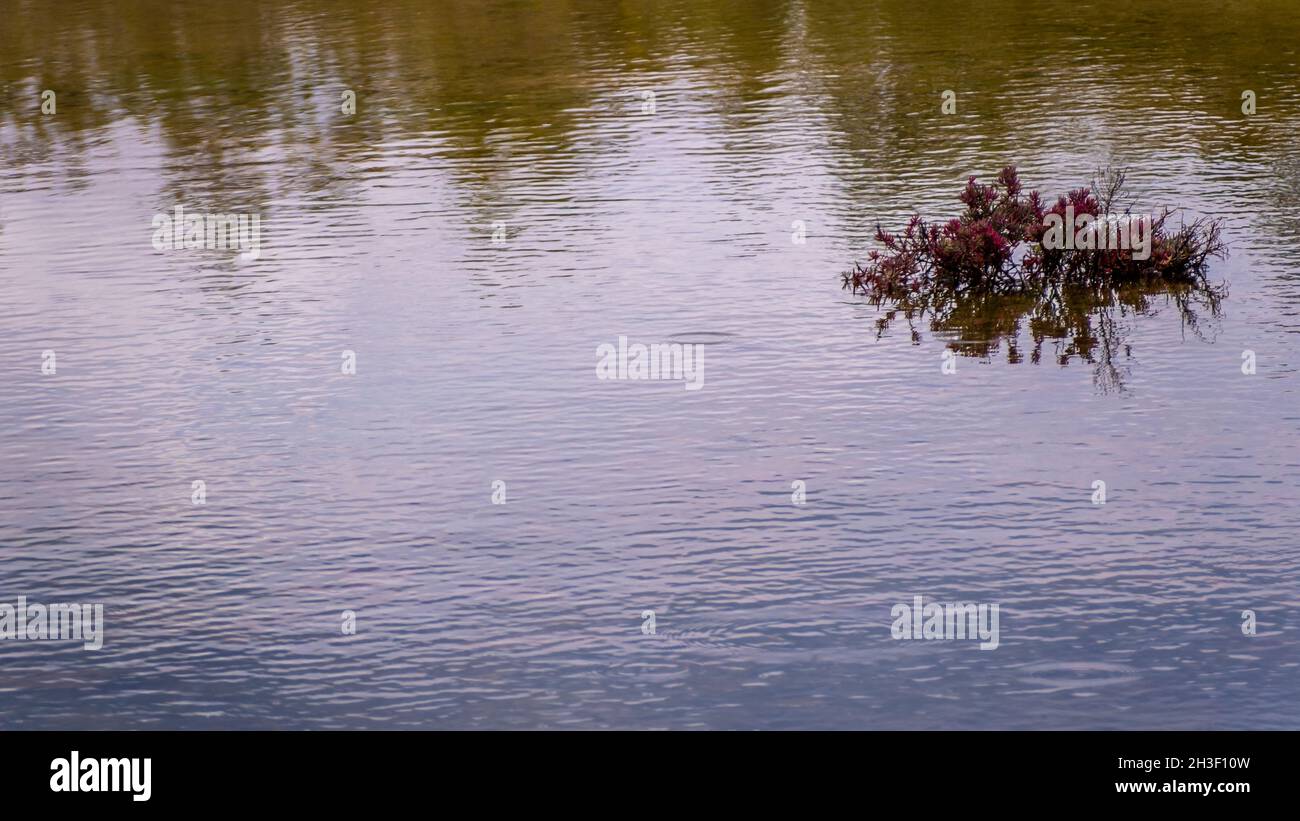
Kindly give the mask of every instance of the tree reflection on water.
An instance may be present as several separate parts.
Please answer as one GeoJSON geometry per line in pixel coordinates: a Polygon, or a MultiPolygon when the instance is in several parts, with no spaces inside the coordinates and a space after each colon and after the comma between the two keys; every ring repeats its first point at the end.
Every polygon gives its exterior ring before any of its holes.
{"type": "Polygon", "coordinates": [[[1039,291],[937,286],[927,292],[906,296],[888,303],[881,298],[867,298],[868,303],[886,309],[876,320],[877,338],[881,338],[900,320],[907,323],[913,342],[920,343],[924,327],[939,336],[952,337],[946,347],[963,356],[990,359],[1005,347],[1008,363],[1041,362],[1045,355],[1064,367],[1074,359],[1094,365],[1094,383],[1103,392],[1122,392],[1131,349],[1128,339],[1135,316],[1152,316],[1171,307],[1179,313],[1184,331],[1206,341],[1212,338],[1227,290],[1226,284],[1212,284],[1204,280],[1176,283],[1156,279],[1119,285],[1052,284],[1039,291]]]}

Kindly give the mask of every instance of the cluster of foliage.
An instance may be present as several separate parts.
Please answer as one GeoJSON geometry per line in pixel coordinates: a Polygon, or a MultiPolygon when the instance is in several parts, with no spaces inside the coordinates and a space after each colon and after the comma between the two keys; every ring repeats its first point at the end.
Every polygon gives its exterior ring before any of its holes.
{"type": "MultiPolygon", "coordinates": [[[[1026,321],[1032,342],[1027,359],[1040,362],[1045,341],[1056,341],[1054,359],[1064,366],[1073,356],[1097,365],[1096,380],[1103,389],[1122,389],[1119,358],[1126,350],[1127,318],[1157,312],[1158,300],[1177,309],[1185,327],[1201,337],[1204,316],[1217,317],[1227,287],[1207,280],[1207,261],[1227,254],[1218,219],[1200,219],[1172,227],[1169,210],[1149,216],[1143,260],[1128,250],[1047,247],[1060,243],[1045,243],[1053,213],[1065,224],[1068,216],[1115,214],[1124,190],[1124,172],[1102,170],[1087,188],[1071,191],[1048,208],[1037,192],[1025,193],[1014,168],[1007,166],[989,186],[970,178],[959,199],[966,207],[961,217],[934,225],[915,215],[901,233],[876,230],[884,250],[872,251],[867,262],[844,274],[844,285],[876,307],[889,303],[876,322],[879,337],[901,316],[908,321],[914,343],[921,340],[915,321],[926,317],[931,330],[953,337],[948,347],[966,356],[987,357],[1005,341],[1008,361],[1022,362],[1021,331],[1026,321]]],[[[1120,213],[1126,218],[1132,215],[1131,205],[1120,213]]]]}
{"type": "Polygon", "coordinates": [[[1088,188],[1073,190],[1048,207],[1037,191],[1025,192],[1014,167],[1007,166],[992,184],[979,184],[972,175],[959,198],[966,210],[958,217],[941,224],[930,223],[915,214],[902,232],[890,233],[877,225],[876,239],[884,249],[871,251],[866,264],[857,264],[843,275],[845,286],[876,301],[902,301],[932,292],[990,289],[1002,293],[1076,284],[1092,287],[1121,286],[1137,283],[1204,284],[1207,259],[1227,256],[1218,219],[1201,218],[1174,228],[1168,222],[1173,212],[1167,209],[1149,217],[1150,254],[1141,260],[1130,250],[1050,247],[1044,242],[1053,213],[1064,222],[1066,214],[1135,217],[1131,205],[1118,212],[1126,176],[1120,171],[1102,171],[1088,188]]]}

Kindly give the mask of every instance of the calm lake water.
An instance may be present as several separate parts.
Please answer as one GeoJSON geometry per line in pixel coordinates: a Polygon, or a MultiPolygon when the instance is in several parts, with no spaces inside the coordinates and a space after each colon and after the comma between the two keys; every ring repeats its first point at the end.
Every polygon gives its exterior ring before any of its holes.
{"type": "Polygon", "coordinates": [[[103,602],[105,644],[0,640],[0,727],[24,728],[1300,728],[1300,243],[1300,21],[1291,2],[1102,4],[712,1],[144,3],[0,1],[0,603],[103,602]],[[1007,306],[976,310],[939,328],[899,319],[879,334],[880,311],[841,289],[839,274],[872,248],[875,223],[956,216],[966,176],[990,177],[1007,164],[1054,197],[1106,164],[1126,166],[1138,201],[1222,218],[1232,256],[1211,269],[1230,289],[1219,313],[1190,328],[1165,294],[1063,317],[1048,332],[1007,306]],[[152,218],[179,205],[196,212],[260,214],[261,259],[242,262],[233,251],[155,251],[152,218]],[[890,609],[913,598],[1000,604],[1000,643],[893,640],[890,609]],[[703,344],[705,386],[596,379],[597,347],[617,340],[703,344]],[[356,375],[341,373],[342,351],[356,352],[356,375]],[[43,89],[56,91],[56,112],[41,114],[43,89]],[[1242,634],[1245,609],[1257,613],[1257,635],[1242,634]],[[956,114],[940,113],[944,90],[956,93],[956,114]],[[1256,93],[1257,113],[1242,114],[1242,91],[1256,93]],[[356,612],[355,636],[340,629],[343,610],[356,612]]]}

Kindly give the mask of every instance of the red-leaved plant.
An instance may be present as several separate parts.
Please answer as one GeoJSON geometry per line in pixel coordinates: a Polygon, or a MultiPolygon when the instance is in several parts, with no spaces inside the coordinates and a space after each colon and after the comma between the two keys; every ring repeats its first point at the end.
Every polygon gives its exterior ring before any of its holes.
{"type": "Polygon", "coordinates": [[[1028,360],[1040,362],[1045,341],[1056,341],[1055,358],[1064,366],[1074,356],[1097,365],[1096,381],[1103,390],[1123,390],[1119,355],[1126,350],[1124,317],[1156,313],[1158,297],[1176,306],[1186,327],[1201,336],[1201,312],[1217,317],[1227,286],[1207,281],[1207,259],[1226,256],[1219,220],[1202,218],[1172,228],[1169,209],[1150,215],[1135,215],[1130,206],[1116,214],[1126,177],[1122,171],[1100,171],[1089,187],[1073,190],[1048,207],[1036,191],[1025,194],[1014,167],[1006,167],[992,184],[979,184],[972,176],[959,197],[966,209],[959,217],[937,225],[914,215],[902,232],[890,233],[877,226],[876,238],[884,247],[843,275],[844,286],[866,297],[870,305],[889,305],[875,323],[880,337],[901,314],[909,322],[914,343],[921,340],[914,321],[926,317],[932,330],[952,336],[947,347],[967,356],[987,357],[1005,341],[1011,363],[1026,358],[1021,348],[1022,323],[1027,320],[1032,344],[1028,360]],[[1106,250],[1060,247],[1058,242],[1045,243],[1052,221],[1072,231],[1068,214],[1149,219],[1141,256],[1124,249],[1106,250]]]}
{"type": "Polygon", "coordinates": [[[1203,282],[1207,258],[1227,256],[1218,219],[1200,218],[1173,229],[1167,223],[1173,212],[1168,209],[1149,216],[1150,254],[1142,260],[1126,249],[1103,250],[1044,247],[1050,213],[1064,218],[1066,213],[1134,217],[1131,205],[1116,213],[1126,177],[1123,171],[1101,171],[1090,187],[1072,190],[1048,208],[1036,190],[1025,194],[1014,166],[1005,167],[992,184],[980,184],[972,175],[959,197],[966,211],[943,224],[929,223],[916,214],[899,234],[877,227],[876,238],[885,248],[869,252],[866,265],[858,264],[843,275],[845,286],[878,300],[902,299],[934,288],[1016,290],[1077,282],[1118,285],[1155,280],[1173,283],[1203,282]]]}

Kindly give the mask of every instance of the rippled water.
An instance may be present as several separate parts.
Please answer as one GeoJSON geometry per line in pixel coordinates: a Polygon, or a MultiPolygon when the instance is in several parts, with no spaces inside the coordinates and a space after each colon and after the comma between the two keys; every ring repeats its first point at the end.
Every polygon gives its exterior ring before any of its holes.
{"type": "Polygon", "coordinates": [[[926,5],[904,2],[320,2],[192,4],[0,1],[0,602],[103,602],[106,645],[95,652],[69,642],[0,641],[0,725],[8,727],[1300,728],[1300,448],[1296,447],[1300,309],[1300,22],[1289,2],[1258,2],[1239,12],[1208,2],[926,5]],[[876,332],[879,311],[841,289],[838,275],[911,211],[947,219],[967,175],[989,176],[1011,162],[1030,186],[1061,193],[1106,163],[1127,166],[1140,201],[1223,218],[1232,256],[1212,272],[1231,289],[1221,315],[1192,334],[1163,300],[1112,317],[1113,360],[1088,362],[1046,337],[1037,364],[985,343],[980,326],[876,332]],[[246,263],[227,251],[156,252],[151,218],[175,207],[262,215],[262,259],[246,263]],[[1000,603],[1001,645],[891,639],[890,608],[913,599],[1000,603]],[[705,387],[596,379],[596,347],[619,340],[703,344],[705,387]],[[939,367],[949,345],[968,353],[950,376],[939,367]],[[1258,635],[1242,635],[1242,610],[1257,611],[1258,635]],[[57,112],[41,114],[41,90],[56,90],[57,112]],[[356,612],[357,635],[342,635],[341,611],[356,612]],[[957,92],[957,114],[939,113],[945,89],[957,92]],[[356,351],[357,374],[340,373],[342,351],[356,351]],[[191,504],[192,481],[206,482],[206,505],[191,504]],[[1241,113],[1244,89],[1257,93],[1257,114],[1241,113]],[[807,504],[791,504],[793,481],[806,482],[807,504]],[[43,351],[57,352],[57,373],[42,374],[43,351]],[[1256,352],[1257,374],[1241,373],[1245,349],[1256,352]],[[356,114],[339,111],[346,89],[356,91],[356,114]]]}

